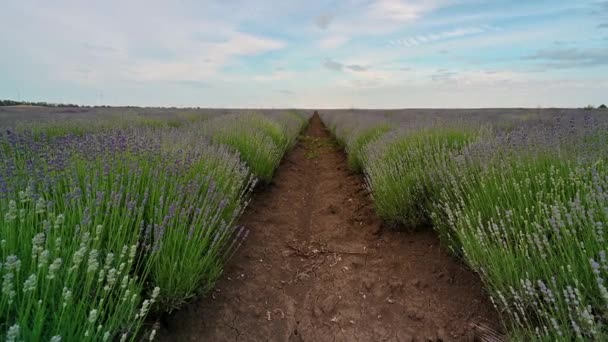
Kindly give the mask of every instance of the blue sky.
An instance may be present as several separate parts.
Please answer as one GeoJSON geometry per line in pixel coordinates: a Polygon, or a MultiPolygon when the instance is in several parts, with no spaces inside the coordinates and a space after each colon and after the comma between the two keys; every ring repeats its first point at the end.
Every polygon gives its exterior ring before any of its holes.
{"type": "Polygon", "coordinates": [[[608,103],[608,1],[514,0],[400,0],[278,1],[219,0],[131,1],[108,0],[95,2],[71,0],[38,1],[28,0],[3,0],[0,15],[0,98],[93,104],[165,106],[351,108],[567,106],[608,103]]]}

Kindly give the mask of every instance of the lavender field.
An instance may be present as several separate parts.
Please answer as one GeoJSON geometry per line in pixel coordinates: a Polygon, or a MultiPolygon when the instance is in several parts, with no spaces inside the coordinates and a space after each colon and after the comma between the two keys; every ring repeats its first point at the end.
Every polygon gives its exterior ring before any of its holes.
{"type": "MultiPolygon", "coordinates": [[[[293,147],[313,111],[275,110],[266,111],[122,108],[74,108],[0,107],[0,273],[1,277],[0,336],[8,341],[128,341],[155,338],[157,326],[147,325],[152,317],[175,311],[212,290],[231,257],[247,237],[249,230],[236,224],[257,185],[269,184],[285,153],[293,147]]],[[[607,246],[608,196],[608,112],[601,110],[534,109],[414,110],[326,110],[319,113],[338,143],[346,150],[350,170],[364,174],[366,187],[379,217],[391,227],[406,231],[435,230],[446,248],[479,275],[499,315],[507,340],[604,340],[608,338],[608,250],[607,246]]]]}
{"type": "Polygon", "coordinates": [[[604,340],[608,339],[608,283],[607,234],[608,208],[608,112],[576,110],[498,110],[449,110],[425,111],[411,110],[378,112],[360,111],[344,111],[328,112],[323,116],[338,141],[347,149],[351,169],[363,172],[378,214],[385,220],[405,229],[435,229],[444,245],[461,258],[480,276],[504,324],[508,340],[541,341],[604,340]]]}
{"type": "Polygon", "coordinates": [[[170,312],[211,289],[222,272],[223,266],[247,236],[247,230],[235,226],[235,222],[248,202],[255,185],[269,182],[284,153],[290,148],[307,121],[307,113],[292,111],[271,111],[267,113],[183,110],[133,109],[94,109],[11,107],[0,109],[0,223],[0,337],[8,341],[98,341],[153,339],[157,331],[141,328],[150,313],[170,312]]]}

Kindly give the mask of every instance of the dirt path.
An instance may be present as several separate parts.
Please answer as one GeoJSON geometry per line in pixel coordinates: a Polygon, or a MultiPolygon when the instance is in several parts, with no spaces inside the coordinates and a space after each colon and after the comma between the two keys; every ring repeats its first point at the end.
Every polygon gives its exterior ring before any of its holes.
{"type": "Polygon", "coordinates": [[[212,295],[197,302],[167,318],[161,330],[161,340],[168,341],[410,341],[415,339],[452,341],[471,338],[473,323],[486,322],[491,326],[497,326],[496,314],[485,297],[477,277],[439,247],[439,241],[433,232],[405,233],[385,231],[380,234],[380,221],[375,215],[360,176],[351,174],[348,170],[344,154],[334,145],[319,118],[315,116],[300,141],[282,163],[270,188],[256,194],[240,223],[252,230],[248,240],[238,251],[212,295]]]}

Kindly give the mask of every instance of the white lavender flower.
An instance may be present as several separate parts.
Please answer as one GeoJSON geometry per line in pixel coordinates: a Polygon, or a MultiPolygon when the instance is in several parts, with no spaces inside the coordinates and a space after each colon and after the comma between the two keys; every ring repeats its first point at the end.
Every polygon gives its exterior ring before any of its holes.
{"type": "Polygon", "coordinates": [[[5,221],[8,222],[12,222],[17,219],[18,215],[17,217],[18,212],[16,203],[14,200],[10,200],[8,206],[8,211],[5,215],[5,221]]]}
{"type": "Polygon", "coordinates": [[[76,270],[82,262],[87,251],[87,246],[83,243],[82,243],[79,248],[74,254],[72,258],[72,264],[71,270],[76,270]]]}
{"type": "Polygon", "coordinates": [[[13,301],[16,294],[16,292],[14,288],[14,282],[13,284],[14,274],[12,273],[7,273],[3,276],[2,289],[2,294],[8,298],[8,304],[12,304],[13,301]]]}
{"type": "Polygon", "coordinates": [[[89,323],[94,324],[96,321],[98,317],[98,310],[94,309],[93,309],[89,312],[88,321],[89,323]]]}
{"type": "Polygon", "coordinates": [[[20,332],[20,326],[17,324],[15,324],[10,327],[9,328],[6,335],[6,342],[15,342],[19,336],[20,332]]]}
{"type": "Polygon", "coordinates": [[[72,296],[72,291],[70,290],[66,287],[64,287],[62,291],[62,295],[63,301],[62,305],[64,308],[71,302],[72,296]]]}
{"type": "Polygon", "coordinates": [[[92,273],[96,272],[99,266],[99,263],[98,258],[99,252],[95,249],[94,249],[90,251],[89,256],[87,268],[87,273],[92,273]]]}
{"type": "Polygon", "coordinates": [[[38,263],[37,267],[40,269],[41,269],[47,266],[50,253],[49,251],[45,249],[40,254],[38,259],[38,263]]]}
{"type": "Polygon", "coordinates": [[[114,259],[114,254],[112,253],[108,253],[106,256],[105,262],[104,264],[104,268],[106,271],[110,268],[112,263],[114,259]]]}
{"type": "Polygon", "coordinates": [[[132,263],[135,257],[137,249],[137,245],[133,245],[130,247],[129,254],[129,264],[133,264],[132,263]]]}
{"type": "Polygon", "coordinates": [[[36,214],[43,214],[45,213],[46,205],[45,199],[41,197],[40,196],[36,202],[35,211],[36,214]]]}
{"type": "Polygon", "coordinates": [[[123,277],[121,281],[121,288],[124,289],[128,286],[129,281],[129,277],[130,276],[127,275],[123,276],[123,277]]]}
{"type": "Polygon", "coordinates": [[[56,217],[53,228],[56,229],[60,229],[63,224],[65,220],[64,215],[62,214],[60,214],[56,217]]]}
{"type": "Polygon", "coordinates": [[[97,225],[95,231],[95,239],[96,241],[100,239],[103,232],[103,226],[101,225],[97,225]]]}
{"type": "Polygon", "coordinates": [[[32,291],[36,290],[37,284],[37,279],[38,281],[36,274],[31,274],[26,280],[23,285],[23,292],[25,293],[30,292],[34,292],[32,291]]]}
{"type": "Polygon", "coordinates": [[[54,279],[56,276],[57,271],[59,270],[63,262],[64,261],[60,258],[56,258],[53,262],[49,267],[49,270],[47,275],[46,278],[50,280],[54,279]]]}
{"type": "Polygon", "coordinates": [[[107,285],[111,287],[116,283],[116,277],[117,273],[115,268],[111,268],[108,272],[107,277],[107,285]]]}
{"type": "Polygon", "coordinates": [[[19,271],[19,270],[21,266],[21,262],[17,256],[13,255],[9,255],[6,259],[4,266],[8,271],[19,271]]]}
{"type": "Polygon", "coordinates": [[[35,258],[38,254],[44,250],[44,245],[46,240],[45,235],[44,233],[37,233],[32,239],[32,257],[34,257],[35,258]]]}
{"type": "Polygon", "coordinates": [[[151,298],[153,301],[157,299],[157,298],[160,293],[160,286],[159,288],[158,286],[154,288],[152,293],[152,297],[151,298]]]}
{"type": "Polygon", "coordinates": [[[135,318],[136,320],[142,318],[143,318],[146,316],[149,309],[151,302],[147,299],[143,301],[141,308],[138,314],[136,314],[135,318]]]}

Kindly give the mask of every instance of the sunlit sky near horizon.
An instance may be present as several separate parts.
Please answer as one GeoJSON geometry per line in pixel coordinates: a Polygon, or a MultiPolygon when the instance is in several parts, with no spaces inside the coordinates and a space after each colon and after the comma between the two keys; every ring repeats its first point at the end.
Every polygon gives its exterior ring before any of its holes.
{"type": "Polygon", "coordinates": [[[257,1],[235,0],[127,1],[109,0],[96,2],[59,0],[51,1],[3,0],[0,10],[0,99],[120,105],[226,107],[386,108],[441,107],[575,107],[608,102],[608,1],[425,0],[257,1]]]}

